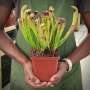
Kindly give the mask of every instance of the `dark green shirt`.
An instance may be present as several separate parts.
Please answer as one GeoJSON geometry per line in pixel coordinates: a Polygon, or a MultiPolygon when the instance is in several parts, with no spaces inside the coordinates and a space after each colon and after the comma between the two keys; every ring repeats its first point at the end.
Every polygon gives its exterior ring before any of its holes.
{"type": "MultiPolygon", "coordinates": [[[[65,31],[66,32],[67,32],[69,27],[70,27],[71,24],[73,11],[71,7],[69,6],[74,5],[74,0],[22,0],[21,5],[22,8],[22,5],[27,4],[34,10],[42,11],[47,9],[49,6],[53,6],[55,8],[55,12],[57,16],[63,17],[66,18],[68,23],[66,28],[65,31]]],[[[81,77],[80,66],[79,64],[75,64],[73,67],[72,71],[66,74],[62,81],[56,86],[52,88],[49,87],[44,89],[38,89],[41,90],[82,90],[81,83],[81,77]]],[[[31,90],[30,85],[28,88],[24,81],[24,74],[22,69],[20,65],[20,64],[17,63],[13,61],[12,66],[11,81],[14,83],[11,83],[11,90],[31,90]]],[[[75,50],[76,47],[74,35],[73,33],[68,39],[62,46],[61,48],[60,46],[60,54],[61,58],[67,57],[70,54],[75,50]]],[[[30,46],[25,40],[23,36],[20,31],[18,31],[16,40],[19,47],[26,55],[30,54],[30,46]]],[[[2,5],[6,6],[10,8],[13,8],[15,2],[12,0],[0,0],[0,5],[2,5]]]]}
{"type": "MultiPolygon", "coordinates": [[[[73,9],[72,10],[71,6],[74,5],[74,0],[68,0],[70,1],[66,0],[22,0],[21,6],[23,6],[25,4],[29,5],[33,10],[37,10],[41,12],[47,9],[48,9],[49,6],[53,6],[55,8],[55,12],[56,16],[61,17],[63,17],[67,19],[67,25],[64,33],[66,33],[68,30],[70,26],[72,21],[73,9]]],[[[60,83],[56,86],[53,88],[49,88],[51,87],[44,89],[37,89],[40,90],[82,90],[81,87],[82,89],[81,81],[81,77],[80,66],[79,64],[75,64],[73,67],[72,71],[66,74],[61,83],[60,83]],[[75,81],[74,79],[75,77],[75,81]]],[[[61,58],[65,58],[69,55],[76,49],[76,45],[74,35],[74,33],[72,33],[65,43],[61,46],[59,52],[60,50],[60,56],[61,58]]],[[[20,32],[20,30],[17,36],[17,41],[18,45],[22,50],[22,51],[28,55],[29,53],[30,55],[30,46],[25,40],[23,37],[23,36],[20,32]]]]}

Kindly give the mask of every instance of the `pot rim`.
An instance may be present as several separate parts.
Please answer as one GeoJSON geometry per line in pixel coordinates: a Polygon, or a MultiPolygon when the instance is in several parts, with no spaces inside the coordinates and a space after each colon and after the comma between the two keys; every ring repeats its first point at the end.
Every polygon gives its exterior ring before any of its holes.
{"type": "Polygon", "coordinates": [[[56,57],[61,57],[59,56],[30,56],[33,57],[51,57],[49,58],[56,57]]]}

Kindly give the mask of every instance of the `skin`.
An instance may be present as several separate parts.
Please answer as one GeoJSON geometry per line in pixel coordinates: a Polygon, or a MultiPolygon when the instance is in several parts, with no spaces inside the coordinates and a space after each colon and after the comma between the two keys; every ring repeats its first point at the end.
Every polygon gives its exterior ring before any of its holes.
{"type": "MultiPolygon", "coordinates": [[[[73,64],[77,63],[82,59],[90,54],[90,34],[88,34],[88,36],[86,40],[77,48],[76,49],[73,53],[71,53],[68,57],[72,62],[73,64]]],[[[68,67],[68,64],[66,63],[61,63],[60,65],[60,69],[59,70],[56,74],[52,76],[50,80],[49,85],[54,85],[61,81],[62,78],[66,72],[68,67]]]]}
{"type": "Polygon", "coordinates": [[[5,6],[1,6],[0,4],[0,9],[2,12],[0,15],[0,47],[2,51],[3,51],[12,58],[16,60],[17,62],[21,64],[24,70],[25,75],[25,79],[26,83],[30,85],[35,88],[37,88],[45,86],[46,82],[44,82],[40,83],[39,79],[35,76],[34,75],[32,71],[32,66],[29,58],[25,56],[22,52],[22,51],[19,50],[8,36],[4,31],[4,26],[6,22],[7,21],[9,16],[10,16],[11,10],[12,9],[5,6]]]}
{"type": "MultiPolygon", "coordinates": [[[[72,65],[73,64],[80,62],[80,60],[89,55],[90,53],[90,11],[84,12],[85,11],[81,12],[82,15],[85,23],[88,29],[88,33],[89,32],[87,37],[83,43],[78,47],[74,50],[74,52],[70,54],[67,58],[68,58],[72,61],[72,65]]],[[[68,67],[68,64],[66,63],[61,63],[60,66],[60,68],[58,72],[50,78],[50,83],[49,81],[48,85],[54,85],[61,81],[62,78],[64,74],[65,74],[68,67]]]]}
{"type": "MultiPolygon", "coordinates": [[[[66,72],[68,68],[68,64],[65,62],[61,62],[59,65],[60,68],[59,69],[57,73],[50,78],[49,82],[40,82],[40,80],[33,74],[32,70],[32,66],[29,58],[25,56],[22,52],[22,51],[19,50],[12,41],[7,35],[4,31],[4,26],[11,12],[11,8],[5,6],[1,6],[0,4],[0,11],[2,11],[2,13],[0,13],[0,47],[2,51],[3,51],[12,58],[22,65],[22,66],[24,70],[25,75],[25,79],[26,83],[30,85],[31,86],[36,89],[37,88],[44,88],[52,85],[56,85],[59,81],[60,82],[63,76],[66,72]]],[[[81,59],[90,54],[90,46],[89,48],[90,42],[90,35],[89,33],[86,39],[79,47],[75,49],[76,50],[67,57],[70,58],[73,64],[74,64],[80,61],[81,59]]],[[[87,25],[89,31],[90,33],[90,12],[84,13],[86,12],[82,12],[82,15],[84,19],[86,25],[87,25]]]]}

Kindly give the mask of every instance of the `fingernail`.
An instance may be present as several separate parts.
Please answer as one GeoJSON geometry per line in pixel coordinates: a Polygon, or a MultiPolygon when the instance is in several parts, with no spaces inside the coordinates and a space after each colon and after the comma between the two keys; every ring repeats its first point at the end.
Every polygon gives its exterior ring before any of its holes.
{"type": "Polygon", "coordinates": [[[49,82],[48,85],[49,87],[51,84],[51,82],[49,82]]]}
{"type": "Polygon", "coordinates": [[[54,85],[50,85],[50,87],[54,87],[54,85]]]}
{"type": "Polygon", "coordinates": [[[36,85],[37,84],[41,82],[38,80],[35,81],[36,85]]]}

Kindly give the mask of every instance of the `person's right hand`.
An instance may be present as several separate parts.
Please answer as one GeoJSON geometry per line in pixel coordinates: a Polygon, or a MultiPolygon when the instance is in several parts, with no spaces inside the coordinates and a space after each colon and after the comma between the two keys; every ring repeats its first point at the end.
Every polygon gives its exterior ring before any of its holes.
{"type": "Polygon", "coordinates": [[[40,82],[40,80],[33,74],[32,70],[32,66],[30,61],[29,61],[25,63],[24,66],[25,79],[26,83],[32,87],[33,88],[43,88],[47,87],[47,82],[40,82]]]}

